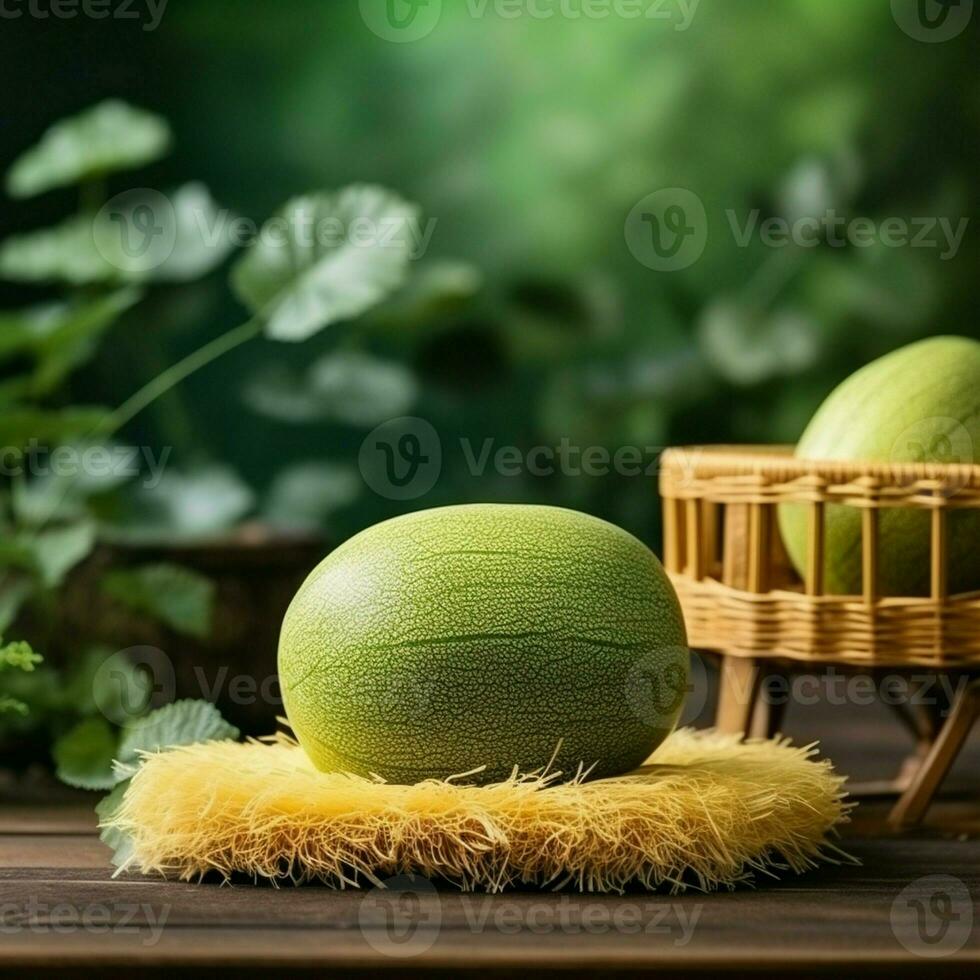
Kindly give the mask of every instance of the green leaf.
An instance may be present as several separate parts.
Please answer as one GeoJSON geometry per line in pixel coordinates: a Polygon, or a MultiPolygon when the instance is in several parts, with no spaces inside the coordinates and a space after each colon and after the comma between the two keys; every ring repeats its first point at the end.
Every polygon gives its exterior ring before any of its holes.
{"type": "Polygon", "coordinates": [[[156,160],[166,152],[171,142],[170,130],[165,120],[154,114],[114,99],[104,101],[73,117],[59,121],[48,129],[39,142],[17,159],[8,172],[6,182],[7,191],[12,197],[25,198],[53,188],[99,178],[116,171],[135,168],[156,160]]]}
{"type": "Polygon", "coordinates": [[[347,351],[324,356],[313,363],[304,376],[299,378],[281,366],[275,365],[245,388],[244,397],[249,406],[262,414],[285,422],[339,421],[368,429],[383,421],[406,414],[418,397],[418,386],[412,371],[397,362],[382,360],[363,353],[347,351]]]}
{"type": "Polygon", "coordinates": [[[0,647],[0,671],[10,668],[27,672],[32,672],[37,664],[41,662],[43,658],[33,650],[29,643],[25,641],[15,641],[0,647]]]}
{"type": "Polygon", "coordinates": [[[63,472],[48,471],[29,479],[14,482],[11,495],[12,510],[19,524],[34,527],[54,521],[76,521],[88,515],[91,499],[119,487],[134,475],[131,454],[124,449],[118,452],[112,444],[90,443],[67,443],[60,447],[70,454],[67,458],[73,463],[63,472]]]}
{"type": "Polygon", "coordinates": [[[83,213],[72,217],[55,226],[7,238],[0,246],[0,277],[11,281],[32,283],[63,282],[76,286],[121,281],[124,277],[122,268],[108,260],[96,244],[95,234],[96,220],[95,215],[83,213]]]}
{"type": "Polygon", "coordinates": [[[26,716],[29,712],[29,707],[25,702],[5,694],[0,694],[0,716],[13,714],[21,716],[26,716]]]}
{"type": "Polygon", "coordinates": [[[117,772],[125,776],[126,768],[138,763],[140,752],[153,752],[179,746],[209,741],[235,739],[239,736],[239,730],[224,720],[217,708],[209,702],[200,700],[181,700],[158,709],[127,726],[123,731],[119,746],[117,772]]]}
{"type": "Polygon", "coordinates": [[[132,838],[129,834],[110,826],[104,826],[112,820],[123,801],[125,794],[130,784],[130,780],[126,779],[115,786],[108,795],[102,798],[95,808],[96,813],[99,819],[100,831],[100,838],[112,851],[112,863],[116,868],[124,865],[132,854],[132,838]]]}
{"type": "Polygon", "coordinates": [[[59,585],[69,571],[90,554],[96,542],[96,529],[94,524],[87,519],[73,524],[45,529],[40,531],[22,531],[0,542],[0,563],[32,572],[44,587],[53,588],[59,585]]]}
{"type": "Polygon", "coordinates": [[[718,374],[737,385],[754,385],[776,376],[797,374],[815,364],[820,352],[819,332],[816,324],[806,316],[786,310],[770,314],[736,302],[722,301],[709,307],[704,313],[699,328],[699,341],[706,360],[718,374]]]}
{"type": "MultiPolygon", "coordinates": [[[[234,217],[226,212],[221,212],[206,186],[199,182],[191,182],[180,187],[169,194],[173,212],[159,219],[172,221],[174,245],[170,256],[150,273],[149,277],[155,281],[187,282],[203,277],[219,265],[235,247],[225,228],[234,217]]],[[[165,237],[171,233],[164,227],[165,237]]]]}
{"type": "Polygon", "coordinates": [[[154,489],[139,488],[129,501],[131,509],[120,522],[107,530],[108,535],[118,539],[148,541],[198,538],[226,530],[234,525],[252,509],[255,501],[251,489],[229,468],[217,465],[207,465],[185,474],[168,468],[154,489]]]}
{"type": "Polygon", "coordinates": [[[147,189],[137,189],[115,197],[100,211],[93,225],[92,244],[107,264],[106,277],[139,282],[187,282],[204,276],[222,262],[234,246],[227,227],[232,216],[218,208],[205,185],[193,181],[165,194],[147,189]]]}
{"type": "Polygon", "coordinates": [[[0,360],[18,355],[34,358],[35,367],[20,397],[40,397],[51,392],[76,368],[90,359],[105,331],[143,296],[141,291],[130,286],[91,300],[48,304],[0,315],[0,360]]]}
{"type": "MultiPolygon", "coordinates": [[[[74,661],[59,686],[64,698],[64,704],[82,713],[98,713],[115,724],[122,724],[147,712],[162,680],[154,675],[151,665],[135,662],[126,651],[115,651],[109,647],[96,646],[87,650],[81,658],[74,661]]],[[[158,652],[161,664],[166,658],[162,652],[158,652]]]]}
{"type": "Polygon", "coordinates": [[[274,526],[295,530],[309,530],[319,528],[329,514],[354,502],[362,491],[363,483],[357,471],[351,466],[314,461],[293,465],[276,476],[269,490],[263,512],[265,519],[274,526]]]}
{"type": "Polygon", "coordinates": [[[117,751],[118,740],[116,734],[105,719],[98,716],[81,721],[55,742],[52,751],[58,778],[69,785],[84,789],[110,789],[118,781],[113,769],[113,761],[117,751]]]}
{"type": "Polygon", "coordinates": [[[214,584],[207,578],[189,569],[174,564],[160,563],[132,569],[119,569],[108,572],[102,579],[102,588],[108,595],[135,610],[149,615],[180,633],[199,638],[206,638],[211,628],[215,589],[214,584]]]}
{"type": "Polygon", "coordinates": [[[264,225],[258,240],[233,269],[232,283],[241,300],[264,320],[267,336],[281,341],[303,341],[336,321],[355,318],[388,296],[403,282],[413,250],[412,231],[417,234],[419,209],[388,190],[370,185],[354,185],[335,194],[319,193],[290,200],[279,214],[264,225]]]}
{"type": "Polygon", "coordinates": [[[138,189],[116,196],[97,214],[83,213],[72,217],[56,226],[10,237],[0,245],[0,277],[21,283],[64,282],[73,285],[190,281],[202,277],[222,262],[234,246],[225,229],[230,216],[220,211],[204,184],[189,183],[167,194],[148,189],[138,189]]]}
{"type": "Polygon", "coordinates": [[[48,329],[35,345],[37,364],[33,379],[33,396],[39,397],[54,391],[72,372],[92,358],[103,335],[125,312],[133,307],[143,296],[142,290],[132,287],[127,287],[89,301],[63,304],[55,321],[48,324],[48,329]]]}
{"type": "MultiPolygon", "coordinates": [[[[35,585],[25,576],[15,578],[8,575],[0,586],[0,633],[6,631],[15,620],[22,606],[31,597],[35,590],[35,585]]],[[[3,558],[0,554],[0,564],[4,563],[3,558]]]]}
{"type": "Polygon", "coordinates": [[[35,534],[28,535],[25,540],[32,550],[39,575],[42,582],[46,587],[53,588],[60,585],[67,573],[91,553],[96,541],[96,532],[94,523],[86,521],[72,525],[44,530],[35,534]]]}

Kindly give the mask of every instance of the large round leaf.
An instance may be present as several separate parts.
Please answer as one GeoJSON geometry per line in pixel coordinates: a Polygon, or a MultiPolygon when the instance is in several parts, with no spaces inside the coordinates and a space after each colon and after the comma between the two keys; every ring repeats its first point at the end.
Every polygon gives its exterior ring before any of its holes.
{"type": "Polygon", "coordinates": [[[140,188],[117,196],[97,213],[81,213],[56,226],[7,238],[0,246],[0,277],[19,282],[66,282],[72,285],[120,282],[187,281],[204,276],[224,260],[234,244],[227,232],[228,213],[219,209],[204,184],[188,183],[167,194],[140,188]]]}
{"type": "Polygon", "coordinates": [[[349,505],[357,499],[363,488],[363,481],[354,466],[319,460],[294,464],[277,475],[268,491],[262,513],[264,519],[275,527],[296,530],[314,530],[320,528],[332,513],[349,505]]]}
{"type": "Polygon", "coordinates": [[[726,298],[718,301],[705,309],[698,327],[699,342],[706,361],[721,376],[736,385],[751,386],[777,376],[801,373],[811,367],[820,355],[819,329],[817,324],[808,316],[789,309],[768,313],[726,298]]]}
{"type": "Polygon", "coordinates": [[[386,189],[369,185],[354,185],[335,194],[321,193],[295,198],[263,226],[257,241],[233,269],[233,285],[240,298],[265,321],[266,334],[276,340],[303,341],[333,322],[356,317],[389,295],[404,280],[409,260],[418,255],[420,226],[418,208],[386,189]]]}
{"type": "Polygon", "coordinates": [[[36,283],[63,282],[73,285],[118,281],[124,277],[118,265],[109,261],[96,246],[93,231],[95,215],[83,213],[72,217],[56,226],[10,237],[0,245],[0,277],[11,281],[36,283]]]}
{"type": "Polygon", "coordinates": [[[338,421],[357,426],[372,427],[388,419],[406,414],[418,397],[418,384],[411,370],[397,362],[384,360],[356,351],[340,351],[318,358],[302,376],[281,365],[272,365],[245,387],[244,398],[251,407],[260,413],[287,423],[338,421]]]}
{"type": "Polygon", "coordinates": [[[26,198],[50,189],[100,177],[119,170],[133,169],[158,159],[166,152],[171,140],[170,128],[161,117],[117,100],[106,100],[75,116],[58,122],[48,129],[39,142],[17,159],[8,172],[6,184],[8,192],[15,197],[26,198]]]}

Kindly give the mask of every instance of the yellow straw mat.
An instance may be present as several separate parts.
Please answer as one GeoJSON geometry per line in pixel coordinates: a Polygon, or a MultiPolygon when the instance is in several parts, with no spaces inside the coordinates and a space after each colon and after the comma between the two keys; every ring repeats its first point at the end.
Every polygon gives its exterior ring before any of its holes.
{"type": "Polygon", "coordinates": [[[833,861],[845,856],[832,842],[834,827],[847,819],[841,779],[812,747],[793,747],[785,740],[747,740],[714,732],[684,729],[674,732],[642,768],[625,776],[605,780],[559,782],[559,774],[519,776],[488,786],[467,785],[465,777],[402,786],[340,773],[319,773],[294,741],[281,734],[262,741],[200,743],[146,756],[108,826],[132,836],[132,847],[121,868],[193,880],[211,872],[299,883],[316,879],[341,888],[383,883],[390,876],[415,873],[494,893],[520,883],[595,892],[620,891],[628,885],[712,888],[749,882],[757,872],[804,871],[822,859],[833,861]]]}

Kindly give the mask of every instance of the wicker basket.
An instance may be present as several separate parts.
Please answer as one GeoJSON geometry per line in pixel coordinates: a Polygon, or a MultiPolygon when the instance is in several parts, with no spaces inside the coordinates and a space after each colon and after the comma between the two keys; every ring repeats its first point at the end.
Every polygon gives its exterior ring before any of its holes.
{"type": "MultiPolygon", "coordinates": [[[[771,660],[837,665],[845,668],[980,671],[980,591],[953,595],[947,589],[948,514],[954,509],[980,507],[980,465],[930,463],[900,464],[803,460],[794,458],[791,447],[708,447],[671,448],[662,455],[660,485],[664,511],[664,564],[680,596],[692,647],[721,654],[725,658],[718,725],[729,730],[748,730],[756,704],[760,661],[771,660]],[[931,515],[930,588],[928,596],[884,596],[879,593],[878,546],[879,518],[885,508],[925,509],[931,515]],[[860,595],[832,595],[824,589],[824,514],[828,503],[861,509],[862,590],[860,595]],[[805,575],[798,575],[785,555],[775,519],[777,506],[789,502],[808,509],[808,536],[805,575]]],[[[980,701],[974,682],[920,755],[927,760],[939,752],[938,765],[949,765],[965,738],[980,701]]],[[[923,786],[919,784],[920,798],[911,809],[908,799],[897,811],[903,819],[921,816],[923,786]]],[[[907,789],[910,794],[924,777],[934,793],[941,775],[920,770],[907,789]]]]}
{"type": "Polygon", "coordinates": [[[788,447],[692,447],[670,450],[663,454],[660,483],[664,509],[665,561],[684,607],[692,645],[736,656],[781,656],[789,659],[863,666],[922,666],[940,668],[980,666],[980,591],[948,596],[946,586],[947,515],[952,508],[980,508],[980,466],[928,464],[882,464],[795,460],[788,447]],[[877,540],[879,516],[883,508],[919,508],[931,513],[931,594],[926,597],[884,597],[878,594],[877,540]],[[823,515],[828,502],[859,508],[862,514],[862,595],[852,596],[825,594],[822,581],[824,562],[823,515]],[[776,506],[786,503],[804,504],[809,509],[807,570],[803,580],[790,569],[775,526],[776,506]]]}

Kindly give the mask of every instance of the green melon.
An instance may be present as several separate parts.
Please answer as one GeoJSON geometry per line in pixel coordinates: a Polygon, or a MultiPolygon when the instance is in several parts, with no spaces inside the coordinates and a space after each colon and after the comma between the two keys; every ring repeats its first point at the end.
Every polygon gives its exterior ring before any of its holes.
{"type": "Polygon", "coordinates": [[[320,769],[379,775],[398,784],[445,777],[487,767],[473,779],[484,783],[549,765],[571,777],[581,764],[598,777],[623,773],[640,765],[676,724],[687,686],[688,652],[679,600],[655,555],[637,539],[611,524],[571,510],[540,506],[480,504],[433,509],[392,519],[357,534],[319,564],[301,587],[285,615],[279,646],[279,670],[288,720],[304,749],[320,769]]]}
{"type": "MultiPolygon", "coordinates": [[[[980,342],[962,337],[942,336],[911,344],[870,363],[844,381],[823,403],[800,438],[795,455],[805,459],[969,463],[980,461],[980,342]]],[[[926,512],[891,509],[880,513],[879,590],[883,595],[928,595],[930,580],[930,521],[926,512]]],[[[861,590],[861,516],[857,508],[833,505],[826,510],[826,543],[825,588],[832,594],[860,594],[861,590]]],[[[950,514],[948,585],[952,592],[980,589],[980,514],[962,511],[950,514]]],[[[807,536],[805,507],[785,504],[779,510],[779,527],[789,556],[801,574],[805,565],[807,536]]]]}

